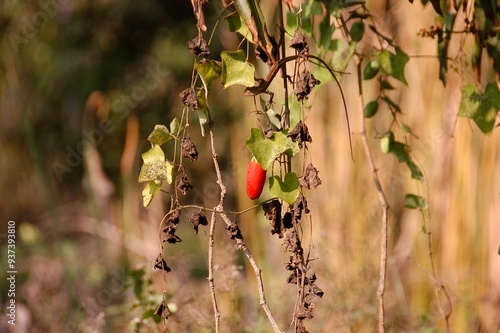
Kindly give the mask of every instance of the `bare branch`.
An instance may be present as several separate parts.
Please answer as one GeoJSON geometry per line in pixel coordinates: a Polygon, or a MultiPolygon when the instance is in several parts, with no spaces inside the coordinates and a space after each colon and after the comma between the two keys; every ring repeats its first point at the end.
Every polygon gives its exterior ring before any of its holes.
{"type": "Polygon", "coordinates": [[[385,319],[384,298],[387,263],[387,226],[389,206],[380,182],[369,145],[366,130],[366,124],[364,116],[364,100],[362,86],[362,78],[361,59],[357,56],[356,56],[358,84],[358,90],[359,94],[358,98],[359,102],[359,106],[358,110],[360,115],[361,123],[361,128],[360,132],[365,153],[372,175],[374,184],[376,188],[382,210],[381,233],[380,256],[379,281],[377,293],[379,306],[379,314],[378,331],[381,333],[385,331],[385,319]]]}
{"type": "MultiPolygon", "coordinates": [[[[267,304],[265,296],[265,292],[261,275],[261,271],[254,259],[249,249],[247,248],[242,239],[235,238],[238,250],[242,250],[250,263],[254,271],[256,276],[260,301],[260,304],[266,314],[275,333],[283,333],[279,328],[267,304]]],[[[215,209],[227,226],[231,226],[233,224],[224,211],[223,206],[226,193],[226,188],[223,183],[219,165],[215,148],[215,143],[213,130],[210,126],[209,134],[210,132],[210,138],[213,162],[217,177],[217,182],[221,190],[219,204],[215,209]]]]}

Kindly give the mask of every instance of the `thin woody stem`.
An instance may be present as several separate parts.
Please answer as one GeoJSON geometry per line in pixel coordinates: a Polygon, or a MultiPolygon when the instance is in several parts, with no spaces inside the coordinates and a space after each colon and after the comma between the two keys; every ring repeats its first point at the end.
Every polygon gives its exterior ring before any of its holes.
{"type": "Polygon", "coordinates": [[[379,333],[385,332],[385,315],[384,302],[385,286],[387,266],[387,226],[389,206],[379,179],[368,141],[368,138],[366,132],[366,124],[364,114],[364,101],[362,85],[362,78],[361,59],[357,56],[356,56],[358,84],[359,115],[361,120],[361,128],[360,133],[366,157],[372,174],[373,182],[376,188],[382,210],[381,229],[380,259],[379,278],[377,294],[378,298],[379,315],[378,328],[379,333]]]}
{"type": "Polygon", "coordinates": [[[211,218],[209,235],[208,248],[208,279],[210,288],[212,304],[213,305],[215,324],[215,332],[218,333],[220,332],[220,317],[221,315],[219,311],[217,301],[215,289],[214,276],[213,272],[214,270],[214,237],[216,221],[216,214],[217,213],[213,212],[211,218]]]}
{"type": "MultiPolygon", "coordinates": [[[[236,239],[237,249],[243,251],[254,271],[257,281],[260,304],[266,314],[271,325],[275,333],[283,333],[279,328],[267,304],[265,294],[261,273],[261,270],[256,263],[250,251],[241,239],[236,239]]],[[[226,188],[223,183],[219,165],[215,148],[215,141],[212,128],[209,129],[211,146],[212,157],[217,177],[217,182],[221,190],[219,204],[215,209],[214,214],[218,213],[226,225],[230,226],[233,224],[224,211],[223,206],[226,193],[226,188]]],[[[214,298],[215,289],[211,290],[214,298]]]]}

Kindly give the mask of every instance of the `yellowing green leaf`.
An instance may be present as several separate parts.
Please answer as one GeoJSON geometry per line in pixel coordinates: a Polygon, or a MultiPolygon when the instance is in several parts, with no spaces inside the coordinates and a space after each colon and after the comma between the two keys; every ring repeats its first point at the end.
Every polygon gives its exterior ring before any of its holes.
{"type": "Polygon", "coordinates": [[[232,85],[239,84],[248,87],[253,87],[255,82],[254,78],[254,74],[255,70],[253,64],[246,61],[244,51],[239,50],[234,52],[224,51],[221,53],[222,63],[222,77],[221,79],[225,89],[226,88],[232,85]]]}
{"type": "Polygon", "coordinates": [[[297,176],[294,172],[285,174],[285,180],[283,182],[280,177],[274,176],[269,178],[270,194],[275,197],[281,199],[291,205],[295,203],[300,193],[299,185],[299,181],[297,176]]]}
{"type": "Polygon", "coordinates": [[[158,180],[156,181],[150,181],[143,190],[142,193],[143,201],[143,205],[146,209],[149,206],[153,199],[160,190],[161,188],[162,182],[158,180]]]}
{"type": "Polygon", "coordinates": [[[161,145],[171,140],[172,138],[169,131],[166,126],[162,125],[156,125],[154,129],[150,135],[148,136],[147,140],[156,145],[161,145]]]}
{"type": "Polygon", "coordinates": [[[204,59],[195,63],[195,68],[199,74],[206,87],[209,92],[213,82],[218,79],[221,75],[221,65],[217,62],[213,60],[208,60],[204,59]]]}
{"type": "Polygon", "coordinates": [[[377,58],[380,65],[380,69],[386,74],[391,76],[405,84],[407,83],[404,73],[405,64],[409,61],[409,57],[398,47],[396,47],[396,54],[391,53],[387,50],[382,50],[379,54],[377,58]]]}
{"type": "Polygon", "coordinates": [[[473,84],[468,84],[461,87],[461,91],[462,97],[459,111],[459,115],[463,117],[468,117],[473,119],[483,133],[490,134],[493,129],[497,114],[500,110],[500,93],[496,84],[497,83],[490,83],[486,88],[484,94],[473,84]]]}
{"type": "Polygon", "coordinates": [[[172,175],[173,165],[170,161],[166,161],[163,151],[159,145],[155,144],[151,149],[146,152],[142,154],[143,164],[140,171],[139,178],[139,183],[154,181],[156,180],[165,181],[170,184],[172,181],[172,175]]]}
{"type": "Polygon", "coordinates": [[[237,32],[240,34],[245,38],[249,40],[253,43],[255,43],[255,42],[251,33],[247,26],[242,21],[240,16],[237,11],[235,11],[230,14],[224,17],[224,19],[228,27],[229,31],[233,32],[237,32]]]}
{"type": "Polygon", "coordinates": [[[421,196],[413,194],[407,194],[406,193],[404,206],[412,209],[421,208],[426,209],[427,207],[427,201],[421,196]]]}

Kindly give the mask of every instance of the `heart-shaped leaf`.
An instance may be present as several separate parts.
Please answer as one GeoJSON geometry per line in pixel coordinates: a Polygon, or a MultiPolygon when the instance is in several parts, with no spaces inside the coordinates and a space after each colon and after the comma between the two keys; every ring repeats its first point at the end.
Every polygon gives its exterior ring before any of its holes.
{"type": "Polygon", "coordinates": [[[244,51],[240,50],[232,52],[224,51],[221,53],[222,63],[222,77],[221,79],[225,89],[226,88],[232,85],[239,84],[248,87],[253,87],[255,82],[254,77],[255,68],[252,64],[246,61],[244,51]]]}
{"type": "Polygon", "coordinates": [[[296,201],[300,193],[299,185],[299,181],[297,176],[294,172],[285,174],[285,180],[283,182],[280,177],[274,176],[269,178],[270,194],[275,197],[281,199],[291,205],[296,201]]]}
{"type": "Polygon", "coordinates": [[[255,157],[262,168],[266,170],[272,165],[273,161],[283,153],[292,156],[299,152],[300,150],[297,142],[293,142],[284,132],[275,132],[269,139],[265,138],[263,132],[256,128],[252,128],[250,137],[246,141],[246,145],[255,157]]]}
{"type": "Polygon", "coordinates": [[[154,129],[151,133],[147,139],[147,140],[156,145],[161,145],[171,140],[172,138],[169,131],[166,126],[162,125],[156,125],[154,129]]]}

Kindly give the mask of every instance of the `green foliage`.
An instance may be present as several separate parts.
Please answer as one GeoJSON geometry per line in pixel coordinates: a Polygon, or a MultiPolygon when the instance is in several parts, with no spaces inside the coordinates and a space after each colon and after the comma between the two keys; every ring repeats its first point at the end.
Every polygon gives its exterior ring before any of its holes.
{"type": "Polygon", "coordinates": [[[300,193],[299,182],[297,175],[293,172],[285,174],[284,182],[279,176],[274,176],[269,178],[270,193],[273,197],[277,197],[292,206],[297,199],[300,193]]]}
{"type": "Polygon", "coordinates": [[[243,50],[238,50],[233,52],[225,51],[221,52],[222,64],[222,83],[225,89],[226,88],[232,85],[239,84],[248,87],[254,86],[254,74],[255,70],[254,65],[246,61],[246,56],[243,50]]]}
{"type": "Polygon", "coordinates": [[[387,50],[382,50],[377,57],[379,63],[380,69],[383,73],[391,76],[405,84],[407,83],[404,73],[404,69],[409,60],[408,55],[402,51],[399,47],[395,47],[396,53],[392,53],[387,50]]]}
{"type": "Polygon", "coordinates": [[[202,60],[195,63],[195,68],[203,82],[207,90],[210,91],[214,81],[221,77],[222,69],[220,63],[216,61],[212,60],[202,60]]]}
{"type": "Polygon", "coordinates": [[[482,132],[486,134],[491,134],[497,115],[500,110],[500,92],[496,83],[489,83],[486,88],[484,94],[473,84],[467,84],[461,87],[461,94],[462,94],[459,112],[459,116],[466,117],[473,119],[482,132]]]}
{"type": "Polygon", "coordinates": [[[360,42],[364,35],[365,26],[363,21],[356,21],[352,26],[349,32],[349,33],[351,37],[354,42],[360,42]]]}
{"type": "Polygon", "coordinates": [[[142,193],[144,207],[148,207],[153,199],[161,188],[163,181],[167,182],[168,184],[172,183],[173,164],[165,158],[164,152],[158,144],[154,144],[153,148],[142,154],[143,164],[141,168],[138,180],[141,183],[148,182],[142,193]]]}
{"type": "Polygon", "coordinates": [[[147,139],[149,141],[154,145],[156,145],[160,146],[169,141],[173,138],[169,131],[167,127],[163,125],[155,125],[154,129],[147,139]]]}
{"type": "Polygon", "coordinates": [[[262,168],[266,170],[271,166],[275,159],[279,157],[282,154],[286,154],[289,156],[293,156],[299,152],[300,150],[297,142],[293,142],[290,138],[286,136],[285,132],[276,132],[269,138],[265,138],[264,134],[260,129],[252,128],[250,136],[246,141],[246,145],[255,157],[262,168]]]}
{"type": "Polygon", "coordinates": [[[365,105],[364,111],[364,115],[366,118],[370,118],[374,116],[377,113],[378,109],[378,101],[376,100],[372,101],[371,101],[365,105]]]}
{"type": "Polygon", "coordinates": [[[406,194],[405,199],[404,207],[412,209],[420,208],[423,209],[427,209],[428,206],[425,198],[421,196],[413,194],[406,194]]]}
{"type": "Polygon", "coordinates": [[[363,79],[365,80],[369,80],[375,77],[379,72],[380,68],[380,64],[378,60],[377,59],[373,59],[366,64],[363,71],[363,79]]]}
{"type": "Polygon", "coordinates": [[[406,164],[411,172],[411,177],[415,179],[420,181],[424,181],[424,177],[419,167],[415,163],[412,158],[410,154],[410,147],[403,143],[395,141],[392,146],[392,149],[389,151],[397,157],[398,161],[406,164]]]}

